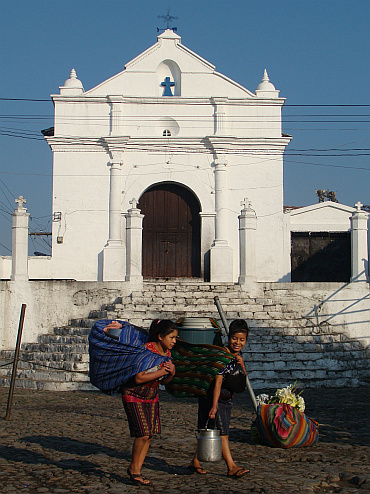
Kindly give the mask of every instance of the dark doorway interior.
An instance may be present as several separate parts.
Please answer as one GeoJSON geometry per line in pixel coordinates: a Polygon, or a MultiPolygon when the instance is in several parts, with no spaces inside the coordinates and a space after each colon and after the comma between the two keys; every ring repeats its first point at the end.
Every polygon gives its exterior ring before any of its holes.
{"type": "Polygon", "coordinates": [[[144,278],[191,277],[200,277],[200,219],[199,215],[200,209],[197,199],[189,190],[179,185],[166,183],[154,186],[144,193],[139,202],[139,207],[144,215],[143,224],[143,265],[142,270],[144,278]]]}
{"type": "Polygon", "coordinates": [[[333,233],[329,232],[291,232],[291,282],[349,282],[351,274],[351,253],[350,232],[333,233]]]}

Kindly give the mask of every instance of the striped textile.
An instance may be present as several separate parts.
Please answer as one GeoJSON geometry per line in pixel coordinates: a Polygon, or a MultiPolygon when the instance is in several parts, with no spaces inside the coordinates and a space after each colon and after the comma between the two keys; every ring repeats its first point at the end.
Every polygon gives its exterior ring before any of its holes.
{"type": "Polygon", "coordinates": [[[131,388],[123,388],[122,393],[122,399],[124,408],[127,416],[131,437],[153,436],[153,434],[161,434],[160,411],[158,396],[158,386],[155,388],[148,388],[142,385],[131,388]]]}
{"type": "Polygon", "coordinates": [[[176,397],[202,396],[206,396],[207,391],[214,378],[225,366],[229,361],[235,358],[222,348],[214,345],[198,344],[191,344],[182,340],[178,340],[171,352],[172,360],[176,368],[176,373],[173,379],[166,386],[166,390],[172,395],[176,397]]]}
{"type": "Polygon", "coordinates": [[[318,430],[319,424],[310,419],[296,408],[286,404],[268,404],[258,406],[255,424],[261,442],[269,446],[281,448],[288,448],[313,445],[318,441],[319,435],[318,430]]]}
{"type": "Polygon", "coordinates": [[[148,340],[148,336],[145,331],[130,324],[124,321],[117,321],[122,324],[122,329],[117,336],[118,340],[106,335],[103,330],[112,320],[107,319],[103,319],[96,322],[92,328],[89,337],[89,354],[90,358],[89,367],[89,374],[91,383],[106,394],[113,395],[119,392],[121,388],[130,378],[139,373],[168,361],[170,357],[165,357],[154,353],[144,347],[148,340]]]}

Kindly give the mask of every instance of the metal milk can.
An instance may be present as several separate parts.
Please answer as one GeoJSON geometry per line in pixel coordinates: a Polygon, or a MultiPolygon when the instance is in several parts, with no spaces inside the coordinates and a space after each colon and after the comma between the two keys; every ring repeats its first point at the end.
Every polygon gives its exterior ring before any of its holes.
{"type": "Polygon", "coordinates": [[[222,440],[220,436],[220,431],[215,429],[199,429],[199,435],[197,438],[197,456],[200,461],[207,462],[215,462],[220,460],[222,456],[222,440]]]}

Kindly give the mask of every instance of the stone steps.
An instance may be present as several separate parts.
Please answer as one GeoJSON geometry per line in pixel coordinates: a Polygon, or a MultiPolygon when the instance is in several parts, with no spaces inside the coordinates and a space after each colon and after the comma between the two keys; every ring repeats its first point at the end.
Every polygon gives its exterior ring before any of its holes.
{"type": "MultiPolygon", "coordinates": [[[[363,348],[360,342],[347,336],[329,325],[315,326],[314,322],[304,317],[307,312],[305,300],[288,288],[268,284],[264,294],[252,296],[245,292],[237,285],[204,283],[199,280],[179,280],[166,281],[145,281],[142,291],[133,291],[131,295],[117,299],[115,304],[104,305],[99,309],[92,309],[86,319],[72,319],[69,326],[54,328],[53,333],[39,336],[37,343],[24,343],[19,357],[29,362],[19,362],[17,386],[38,389],[68,390],[73,389],[94,389],[88,382],[88,335],[92,326],[97,319],[121,319],[147,329],[154,318],[178,320],[183,317],[207,317],[220,318],[214,302],[214,296],[218,295],[227,319],[244,318],[249,322],[250,334],[247,345],[243,353],[252,386],[256,389],[270,389],[285,386],[296,381],[301,382],[303,387],[352,386],[367,384],[370,380],[368,351],[363,348]],[[62,367],[64,372],[45,367],[40,367],[36,364],[52,367],[62,367]]],[[[9,383],[11,367],[0,368],[0,385],[9,383]]],[[[13,351],[1,352],[0,362],[12,360],[13,351]]]]}

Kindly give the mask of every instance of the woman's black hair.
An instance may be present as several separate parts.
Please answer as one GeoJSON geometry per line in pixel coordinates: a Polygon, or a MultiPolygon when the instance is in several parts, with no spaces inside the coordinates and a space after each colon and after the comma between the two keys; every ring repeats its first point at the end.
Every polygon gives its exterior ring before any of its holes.
{"type": "Polygon", "coordinates": [[[156,319],[152,321],[149,331],[149,341],[158,341],[158,336],[164,337],[173,332],[173,331],[178,329],[176,325],[173,321],[169,320],[164,320],[156,319]]]}
{"type": "Polygon", "coordinates": [[[229,327],[229,336],[228,334],[229,339],[236,333],[241,332],[246,333],[246,337],[248,337],[249,330],[247,322],[243,319],[237,319],[232,321],[229,327]]]}

